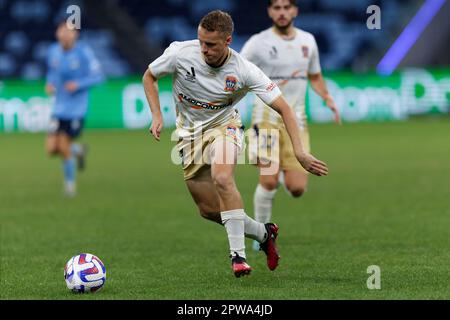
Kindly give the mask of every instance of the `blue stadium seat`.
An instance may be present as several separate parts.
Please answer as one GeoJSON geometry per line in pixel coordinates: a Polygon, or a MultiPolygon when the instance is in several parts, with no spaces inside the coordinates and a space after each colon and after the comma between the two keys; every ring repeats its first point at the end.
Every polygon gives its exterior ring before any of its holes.
{"type": "Polygon", "coordinates": [[[34,60],[37,61],[45,63],[47,59],[47,55],[48,49],[51,44],[51,42],[49,41],[40,41],[35,44],[33,48],[33,52],[32,55],[34,60]]]}
{"type": "Polygon", "coordinates": [[[30,42],[25,32],[23,31],[13,31],[11,32],[5,36],[4,42],[4,46],[6,50],[16,55],[23,55],[28,49],[30,45],[30,42]]]}
{"type": "Polygon", "coordinates": [[[28,80],[36,80],[41,79],[45,77],[45,75],[42,69],[42,65],[38,63],[34,62],[28,62],[22,67],[21,76],[23,79],[28,80]]]}
{"type": "Polygon", "coordinates": [[[13,76],[16,68],[16,62],[14,58],[11,54],[7,53],[1,53],[0,51],[0,75],[3,77],[13,76]]]}

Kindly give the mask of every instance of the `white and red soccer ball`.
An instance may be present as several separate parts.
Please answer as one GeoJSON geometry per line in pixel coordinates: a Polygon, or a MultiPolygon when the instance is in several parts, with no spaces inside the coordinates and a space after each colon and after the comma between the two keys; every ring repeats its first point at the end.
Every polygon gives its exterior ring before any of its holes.
{"type": "Polygon", "coordinates": [[[64,276],[68,289],[78,293],[83,293],[96,292],[102,288],[106,279],[106,270],[102,261],[94,255],[87,253],[82,253],[71,258],[66,264],[64,268],[64,276]]]}

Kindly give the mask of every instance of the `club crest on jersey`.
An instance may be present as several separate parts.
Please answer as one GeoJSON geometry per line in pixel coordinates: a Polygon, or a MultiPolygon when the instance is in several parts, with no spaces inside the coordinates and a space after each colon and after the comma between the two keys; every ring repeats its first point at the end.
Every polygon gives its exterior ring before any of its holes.
{"type": "Polygon", "coordinates": [[[238,80],[236,77],[232,76],[227,76],[225,80],[225,89],[223,89],[227,92],[232,92],[236,91],[237,87],[238,80]]]}
{"type": "Polygon", "coordinates": [[[309,54],[309,48],[306,46],[302,46],[303,57],[306,58],[308,58],[309,54]]]}

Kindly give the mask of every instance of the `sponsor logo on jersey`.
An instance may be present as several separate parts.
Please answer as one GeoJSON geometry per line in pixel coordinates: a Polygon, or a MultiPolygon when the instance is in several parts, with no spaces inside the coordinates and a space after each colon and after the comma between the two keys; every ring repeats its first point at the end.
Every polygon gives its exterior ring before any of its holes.
{"type": "Polygon", "coordinates": [[[181,92],[178,96],[180,102],[184,100],[190,104],[191,104],[191,108],[196,109],[218,110],[228,107],[232,105],[232,101],[231,99],[225,104],[221,104],[217,105],[213,103],[199,101],[190,97],[189,97],[182,93],[181,92]]]}
{"type": "Polygon", "coordinates": [[[227,92],[234,92],[237,88],[238,79],[236,77],[232,76],[227,76],[225,80],[225,89],[223,89],[227,92]]]}
{"type": "Polygon", "coordinates": [[[185,76],[185,80],[189,81],[190,82],[195,83],[196,81],[196,76],[194,67],[191,67],[191,72],[188,71],[185,76]]]}
{"type": "Polygon", "coordinates": [[[306,46],[302,46],[303,57],[306,58],[308,58],[309,54],[309,48],[306,46]]]}

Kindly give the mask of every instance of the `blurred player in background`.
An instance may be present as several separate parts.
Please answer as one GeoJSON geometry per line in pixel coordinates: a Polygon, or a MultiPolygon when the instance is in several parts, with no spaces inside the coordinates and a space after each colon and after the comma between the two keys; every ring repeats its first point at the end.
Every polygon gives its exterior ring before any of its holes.
{"type": "MultiPolygon", "coordinates": [[[[277,83],[288,103],[292,107],[299,126],[300,136],[305,152],[310,152],[310,144],[305,109],[305,97],[308,79],[315,92],[323,98],[326,104],[335,113],[335,121],[340,123],[340,117],[338,109],[332,97],[328,91],[321,72],[318,48],[313,35],[298,28],[294,27],[294,20],[298,14],[298,8],[295,0],[269,0],[268,13],[273,22],[273,26],[251,37],[245,44],[240,54],[256,65],[271,79],[277,83]]],[[[271,220],[272,212],[272,205],[280,180],[288,191],[294,197],[299,197],[305,192],[308,181],[308,173],[297,161],[294,150],[281,117],[261,99],[256,98],[252,116],[252,127],[258,141],[258,158],[260,170],[259,182],[254,195],[255,220],[265,223],[271,220]],[[263,172],[263,168],[277,162],[278,172],[269,176],[263,172]],[[270,136],[271,128],[278,131],[279,143],[272,144],[274,138],[270,136]],[[269,150],[273,148],[280,148],[269,152],[264,152],[269,156],[262,156],[264,150],[269,150]]],[[[259,244],[254,242],[254,249],[259,249],[259,244]]]]}
{"type": "Polygon", "coordinates": [[[275,243],[278,232],[278,226],[272,223],[263,224],[252,219],[245,214],[243,201],[234,181],[234,172],[237,161],[237,154],[241,150],[243,141],[243,128],[239,114],[234,107],[250,90],[280,114],[292,139],[296,158],[306,169],[319,176],[327,174],[327,168],[325,164],[304,151],[299,137],[298,126],[292,110],[281,95],[277,86],[258,68],[229,47],[232,40],[233,22],[229,15],[221,11],[213,11],[202,18],[198,30],[198,40],[172,43],[159,58],[152,62],[142,78],[152,115],[151,133],[159,141],[163,124],[158,93],[158,79],[168,74],[173,74],[173,92],[177,113],[177,134],[179,141],[177,146],[183,161],[184,176],[187,186],[203,217],[223,225],[228,235],[232,268],[236,277],[249,274],[252,268],[246,263],[245,244],[245,236],[256,239],[267,256],[267,265],[272,271],[277,267],[279,257],[275,243]],[[205,155],[210,161],[199,162],[195,159],[202,160],[205,155]]]}
{"type": "Polygon", "coordinates": [[[88,108],[88,92],[90,87],[103,81],[104,77],[100,69],[100,65],[90,48],[85,44],[78,41],[79,31],[64,21],[58,25],[56,32],[57,42],[50,47],[48,54],[48,69],[45,89],[47,94],[56,96],[52,110],[50,130],[46,142],[46,150],[51,155],[60,155],[63,160],[64,188],[66,195],[73,197],[76,193],[76,167],[82,170],[84,166],[86,151],[86,146],[73,142],[82,132],[84,121],[88,108]]]}

